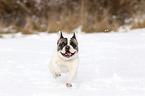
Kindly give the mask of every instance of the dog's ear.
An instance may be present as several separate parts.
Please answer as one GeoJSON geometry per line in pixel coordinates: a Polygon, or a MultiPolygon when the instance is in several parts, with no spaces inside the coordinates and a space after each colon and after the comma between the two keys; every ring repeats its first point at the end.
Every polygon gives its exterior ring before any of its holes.
{"type": "Polygon", "coordinates": [[[62,32],[63,31],[59,31],[59,39],[64,38],[62,32]]]}
{"type": "Polygon", "coordinates": [[[58,33],[59,35],[59,39],[58,37],[57,44],[58,44],[60,39],[63,38],[64,38],[62,32],[63,31],[59,31],[58,33]]]}
{"type": "Polygon", "coordinates": [[[72,37],[73,38],[77,39],[76,38],[76,33],[75,31],[72,37]]]}

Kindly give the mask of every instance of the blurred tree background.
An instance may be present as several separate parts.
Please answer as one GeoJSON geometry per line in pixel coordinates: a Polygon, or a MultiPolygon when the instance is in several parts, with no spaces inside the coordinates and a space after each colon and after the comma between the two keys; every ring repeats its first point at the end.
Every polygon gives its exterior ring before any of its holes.
{"type": "Polygon", "coordinates": [[[141,28],[145,27],[145,0],[0,0],[0,34],[13,33],[21,32],[24,34],[30,34],[40,32],[56,32],[60,30],[68,32],[72,32],[72,31],[80,26],[82,27],[82,31],[89,32],[106,32],[113,31],[111,30],[117,31],[120,26],[126,26],[128,25],[132,27],[130,28],[141,28]]]}

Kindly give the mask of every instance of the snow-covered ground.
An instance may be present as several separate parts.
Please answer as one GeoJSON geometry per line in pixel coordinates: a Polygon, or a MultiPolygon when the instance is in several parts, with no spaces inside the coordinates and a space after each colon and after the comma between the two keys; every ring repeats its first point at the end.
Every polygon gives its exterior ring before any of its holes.
{"type": "Polygon", "coordinates": [[[17,36],[14,38],[1,38],[0,41],[0,96],[145,96],[145,29],[140,29],[136,30],[131,30],[128,32],[121,32],[117,33],[113,32],[109,33],[94,33],[90,34],[80,33],[78,34],[80,62],[77,77],[73,81],[73,88],[66,88],[65,83],[67,78],[67,74],[62,74],[61,78],[55,79],[53,78],[48,69],[48,64],[51,57],[54,49],[56,45],[57,38],[58,38],[56,33],[52,34],[45,34],[45,33],[37,35],[23,36],[25,37],[17,36]]]}

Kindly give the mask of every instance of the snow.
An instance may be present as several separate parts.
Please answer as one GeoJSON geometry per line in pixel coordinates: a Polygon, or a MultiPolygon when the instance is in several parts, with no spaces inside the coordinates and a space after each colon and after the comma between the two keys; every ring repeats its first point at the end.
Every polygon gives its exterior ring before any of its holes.
{"type": "MultiPolygon", "coordinates": [[[[66,88],[65,83],[67,78],[67,74],[62,74],[61,78],[55,79],[53,78],[48,69],[48,65],[53,53],[54,48],[55,48],[58,36],[56,33],[51,34],[43,33],[37,35],[23,36],[21,34],[17,34],[14,39],[9,36],[4,36],[5,38],[0,38],[0,96],[144,96],[145,94],[145,33],[144,29],[138,29],[134,30],[131,30],[127,32],[122,32],[100,33],[88,33],[90,34],[80,33],[78,34],[79,48],[79,52],[80,62],[77,77],[73,81],[73,88],[66,88]]],[[[70,36],[70,34],[64,34],[70,36]]]]}

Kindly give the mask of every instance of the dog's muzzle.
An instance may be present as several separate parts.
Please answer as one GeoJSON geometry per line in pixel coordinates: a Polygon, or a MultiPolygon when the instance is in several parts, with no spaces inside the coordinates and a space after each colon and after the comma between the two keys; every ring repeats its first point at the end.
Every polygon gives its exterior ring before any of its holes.
{"type": "Polygon", "coordinates": [[[63,55],[63,56],[68,58],[72,56],[76,53],[76,51],[73,53],[72,53],[68,51],[66,51],[66,53],[59,52],[63,55]]]}

